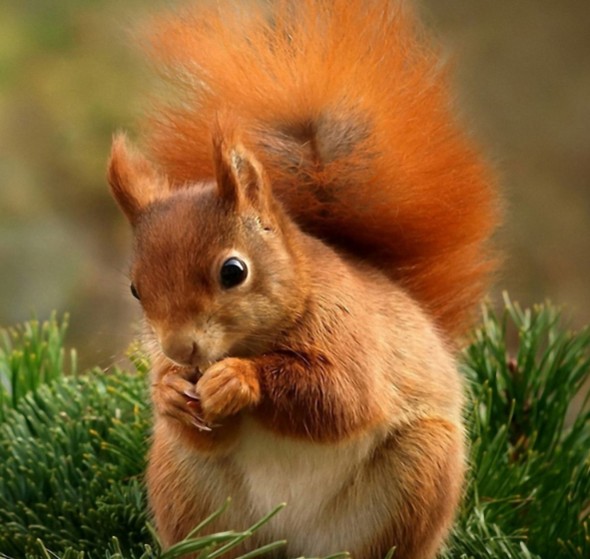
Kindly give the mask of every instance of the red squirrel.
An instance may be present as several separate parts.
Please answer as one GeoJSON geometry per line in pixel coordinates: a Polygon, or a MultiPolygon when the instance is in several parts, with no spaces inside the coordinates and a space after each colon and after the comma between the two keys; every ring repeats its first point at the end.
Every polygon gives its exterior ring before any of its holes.
{"type": "Polygon", "coordinates": [[[357,559],[381,559],[393,545],[400,559],[433,559],[450,529],[460,498],[465,468],[462,384],[454,357],[457,338],[468,326],[496,260],[488,241],[498,222],[497,197],[490,171],[452,115],[446,69],[406,5],[386,0],[308,0],[247,3],[218,0],[157,17],[150,25],[148,51],[177,89],[159,101],[144,123],[144,155],[119,134],[114,140],[107,174],[113,195],[133,228],[135,241],[130,288],[144,310],[153,365],[151,392],[155,422],[147,475],[149,503],[158,533],[165,547],[179,541],[231,496],[233,503],[207,530],[245,529],[284,500],[288,506],[237,550],[241,553],[278,539],[286,539],[285,556],[321,556],[346,549],[357,559]]]}

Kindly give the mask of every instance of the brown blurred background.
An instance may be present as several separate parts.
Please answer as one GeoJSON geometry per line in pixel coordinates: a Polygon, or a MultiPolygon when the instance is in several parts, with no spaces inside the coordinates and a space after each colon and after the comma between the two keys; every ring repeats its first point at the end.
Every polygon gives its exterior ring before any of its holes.
{"type": "MultiPolygon", "coordinates": [[[[137,330],[138,310],[129,292],[126,274],[131,241],[128,228],[108,194],[104,176],[111,135],[118,128],[132,129],[153,87],[149,73],[130,45],[127,31],[160,2],[100,0],[85,2],[78,0],[5,2],[0,13],[0,320],[2,327],[34,316],[45,318],[52,309],[71,312],[70,342],[79,348],[81,366],[106,365],[122,354],[137,330]]],[[[503,289],[525,305],[548,299],[565,306],[575,325],[590,323],[590,2],[586,0],[495,0],[418,0],[425,22],[436,31],[446,51],[454,57],[456,94],[462,117],[499,169],[508,209],[504,228],[498,239],[508,258],[492,295],[495,300],[503,289]]]]}

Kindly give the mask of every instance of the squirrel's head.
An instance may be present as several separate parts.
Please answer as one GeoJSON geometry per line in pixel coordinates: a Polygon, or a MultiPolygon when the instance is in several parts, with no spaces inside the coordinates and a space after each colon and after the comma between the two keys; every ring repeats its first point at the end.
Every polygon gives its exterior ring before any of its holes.
{"type": "Polygon", "coordinates": [[[282,329],[289,326],[302,312],[306,283],[301,260],[292,240],[295,229],[273,198],[270,185],[260,164],[250,153],[239,145],[227,146],[221,138],[214,141],[215,179],[175,188],[138,152],[129,145],[123,134],[114,139],[108,170],[108,178],[113,195],[133,227],[135,238],[134,258],[131,269],[131,292],[140,301],[147,321],[165,355],[182,366],[202,368],[226,356],[243,356],[264,351],[282,329]]]}

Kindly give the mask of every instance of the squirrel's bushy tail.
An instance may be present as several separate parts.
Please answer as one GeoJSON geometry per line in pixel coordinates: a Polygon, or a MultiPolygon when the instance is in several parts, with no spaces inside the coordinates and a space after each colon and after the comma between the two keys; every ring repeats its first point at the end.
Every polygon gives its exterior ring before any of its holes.
{"type": "Polygon", "coordinates": [[[494,263],[486,244],[497,223],[497,200],[488,170],[452,116],[444,69],[405,6],[388,0],[326,0],[230,1],[200,2],[197,7],[156,19],[150,30],[150,50],[157,64],[176,87],[173,100],[161,99],[146,124],[147,148],[174,184],[180,184],[212,176],[212,136],[220,113],[233,115],[241,139],[265,166],[276,194],[303,229],[378,266],[406,288],[433,316],[443,330],[454,335],[465,326],[468,313],[480,299],[494,263]]]}

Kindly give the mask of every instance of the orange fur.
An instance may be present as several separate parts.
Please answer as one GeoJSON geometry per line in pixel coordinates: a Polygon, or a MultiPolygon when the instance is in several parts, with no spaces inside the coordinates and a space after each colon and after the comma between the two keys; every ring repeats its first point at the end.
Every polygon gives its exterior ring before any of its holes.
{"type": "Polygon", "coordinates": [[[178,103],[160,102],[146,124],[147,148],[175,185],[212,177],[211,138],[218,114],[236,114],[242,139],[255,152],[269,176],[276,194],[302,228],[334,245],[367,259],[409,290],[434,317],[443,330],[455,335],[465,330],[472,308],[479,303],[495,261],[486,243],[498,220],[498,208],[490,174],[466,134],[456,125],[450,105],[446,73],[435,50],[429,45],[406,6],[387,0],[308,0],[245,4],[225,1],[205,3],[157,21],[150,30],[151,55],[176,88],[178,103]]]}
{"type": "Polygon", "coordinates": [[[450,116],[446,79],[432,50],[426,46],[412,16],[399,3],[382,0],[314,0],[238,3],[219,0],[155,22],[153,53],[183,92],[178,105],[160,104],[147,124],[147,146],[155,165],[132,149],[121,135],[114,140],[108,175],[113,194],[134,229],[133,293],[140,298],[152,342],[152,391],[155,425],[147,475],[148,496],[158,532],[166,548],[180,540],[231,496],[234,505],[207,530],[245,529],[282,500],[290,505],[234,553],[239,554],[278,539],[287,538],[286,556],[323,556],[345,548],[357,559],[381,559],[394,544],[400,559],[433,559],[452,523],[464,475],[464,433],[461,415],[462,387],[449,339],[464,329],[494,262],[486,243],[497,221],[496,203],[486,168],[450,116]],[[237,259],[246,271],[237,283],[226,286],[221,272],[228,261],[237,259]]]}

